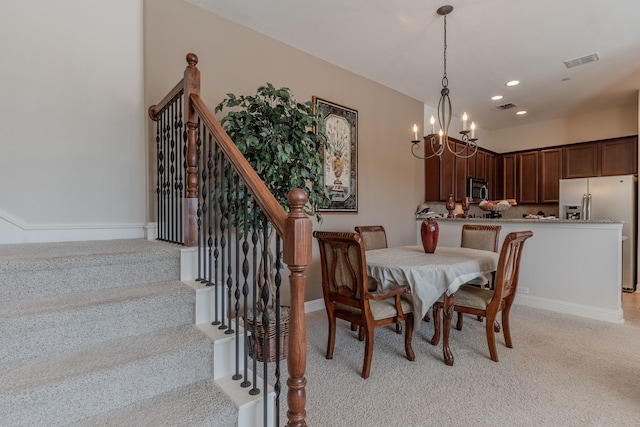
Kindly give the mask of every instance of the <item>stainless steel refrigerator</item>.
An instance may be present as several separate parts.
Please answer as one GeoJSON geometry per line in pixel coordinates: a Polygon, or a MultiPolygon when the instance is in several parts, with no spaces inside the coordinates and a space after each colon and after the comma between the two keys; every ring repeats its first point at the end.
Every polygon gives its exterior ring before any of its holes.
{"type": "Polygon", "coordinates": [[[568,179],[560,180],[560,219],[609,220],[623,221],[622,238],[622,286],[624,291],[632,292],[636,290],[637,277],[636,268],[637,233],[637,178],[632,175],[624,175],[620,176],[614,176],[590,178],[568,179]]]}

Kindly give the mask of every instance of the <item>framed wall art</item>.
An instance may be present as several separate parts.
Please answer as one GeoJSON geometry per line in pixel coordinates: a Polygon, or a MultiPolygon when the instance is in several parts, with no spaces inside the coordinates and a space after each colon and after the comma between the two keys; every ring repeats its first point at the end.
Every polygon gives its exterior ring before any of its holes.
{"type": "Polygon", "coordinates": [[[358,112],[354,110],[314,96],[313,101],[314,106],[324,124],[327,141],[320,150],[323,157],[323,170],[321,178],[321,183],[328,197],[329,201],[327,206],[316,206],[316,212],[343,212],[358,213],[357,180],[357,162],[358,112]]]}

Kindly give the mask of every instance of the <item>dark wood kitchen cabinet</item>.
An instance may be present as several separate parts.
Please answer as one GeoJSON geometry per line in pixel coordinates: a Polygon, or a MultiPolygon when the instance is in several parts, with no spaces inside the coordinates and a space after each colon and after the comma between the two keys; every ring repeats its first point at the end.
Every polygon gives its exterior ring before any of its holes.
{"type": "Polygon", "coordinates": [[[600,142],[600,168],[601,176],[623,175],[632,174],[637,174],[638,154],[638,148],[637,137],[626,137],[600,142]]]}
{"type": "Polygon", "coordinates": [[[510,154],[502,155],[502,195],[497,196],[500,198],[507,199],[513,199],[518,200],[517,193],[517,155],[515,154],[510,154]]]}
{"type": "Polygon", "coordinates": [[[475,169],[475,175],[469,175],[482,180],[487,180],[486,176],[486,172],[485,161],[486,155],[484,151],[478,150],[476,154],[475,169]]]}
{"type": "Polygon", "coordinates": [[[600,176],[599,163],[599,145],[596,141],[589,143],[583,143],[570,145],[563,147],[564,174],[564,178],[579,178],[600,176]]]}
{"type": "MultiPolygon", "coordinates": [[[[440,201],[440,159],[437,155],[424,160],[425,174],[425,201],[440,201]]],[[[430,144],[425,141],[425,157],[433,154],[430,144]]]]}
{"type": "MultiPolygon", "coordinates": [[[[467,177],[472,175],[470,175],[468,166],[470,162],[475,162],[475,156],[472,157],[467,159],[468,158],[455,157],[455,176],[454,197],[457,202],[461,201],[462,197],[466,196],[467,177]]],[[[455,149],[459,151],[463,149],[464,145],[460,143],[456,143],[455,149]]],[[[466,150],[462,153],[467,156],[466,150]]]]}
{"type": "Polygon", "coordinates": [[[538,203],[555,203],[559,202],[559,181],[562,177],[562,156],[563,152],[562,148],[554,148],[550,149],[541,149],[539,153],[539,194],[538,203]]]}
{"type": "MultiPolygon", "coordinates": [[[[532,151],[522,152],[517,154],[516,158],[517,162],[517,187],[516,191],[518,203],[526,204],[527,203],[538,203],[538,195],[539,173],[538,169],[539,157],[539,150],[534,150],[532,151]]],[[[504,197],[507,198],[512,198],[516,199],[516,197],[504,197]]]]}
{"type": "Polygon", "coordinates": [[[497,162],[498,156],[492,153],[486,152],[485,155],[485,179],[488,184],[489,192],[488,199],[491,200],[498,198],[499,189],[500,187],[498,179],[498,166],[497,162]]]}

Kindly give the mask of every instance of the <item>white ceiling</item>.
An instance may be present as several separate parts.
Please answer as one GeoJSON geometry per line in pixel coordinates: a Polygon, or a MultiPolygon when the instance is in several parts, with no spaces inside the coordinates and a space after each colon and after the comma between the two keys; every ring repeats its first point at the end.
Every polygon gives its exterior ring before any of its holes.
{"type": "Polygon", "coordinates": [[[439,100],[443,67],[443,18],[435,13],[441,5],[452,4],[455,10],[447,17],[447,70],[454,116],[466,111],[479,127],[490,131],[613,106],[637,104],[640,85],[640,0],[272,0],[187,0],[223,17],[248,27],[310,54],[387,86],[435,107],[439,100]],[[562,62],[598,52],[600,61],[569,69],[562,62]],[[520,107],[503,111],[495,107],[509,101],[520,107]],[[519,79],[520,85],[509,89],[504,82],[519,79]],[[491,101],[490,97],[496,93],[505,96],[501,101],[491,101]],[[516,109],[528,110],[527,116],[515,116],[516,109]]]}

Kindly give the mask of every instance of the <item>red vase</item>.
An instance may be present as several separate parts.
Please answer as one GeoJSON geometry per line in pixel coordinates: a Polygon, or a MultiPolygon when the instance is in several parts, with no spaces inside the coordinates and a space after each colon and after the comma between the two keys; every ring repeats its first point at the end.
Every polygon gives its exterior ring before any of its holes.
{"type": "Polygon", "coordinates": [[[421,238],[424,250],[427,253],[434,253],[437,245],[438,240],[439,230],[438,224],[436,220],[432,218],[427,218],[421,225],[421,238]]]}

